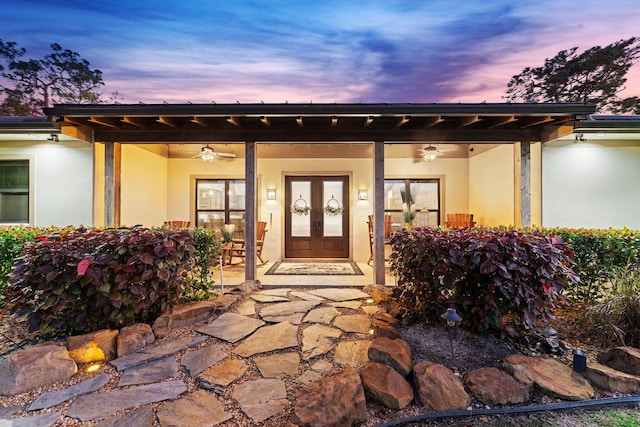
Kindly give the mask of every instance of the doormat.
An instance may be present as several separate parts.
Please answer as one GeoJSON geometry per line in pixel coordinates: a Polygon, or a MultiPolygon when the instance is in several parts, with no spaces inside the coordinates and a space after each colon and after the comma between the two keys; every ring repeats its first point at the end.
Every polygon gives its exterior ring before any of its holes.
{"type": "Polygon", "coordinates": [[[356,263],[350,262],[276,262],[264,275],[364,275],[356,263]]]}

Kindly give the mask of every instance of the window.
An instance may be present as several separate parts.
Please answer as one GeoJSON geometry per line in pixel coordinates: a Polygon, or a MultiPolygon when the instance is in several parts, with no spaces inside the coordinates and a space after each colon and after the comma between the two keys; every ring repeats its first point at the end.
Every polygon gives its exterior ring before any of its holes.
{"type": "Polygon", "coordinates": [[[235,237],[240,238],[244,237],[245,221],[245,181],[242,179],[196,179],[196,216],[197,226],[214,229],[218,229],[222,230],[225,224],[232,224],[236,226],[235,237]]]}
{"type": "Polygon", "coordinates": [[[0,223],[10,224],[21,223],[29,223],[29,160],[0,160],[0,223]]]}
{"type": "Polygon", "coordinates": [[[385,213],[391,215],[392,229],[394,231],[400,228],[404,227],[405,219],[404,211],[410,209],[416,212],[412,223],[417,226],[423,226],[436,227],[440,225],[440,183],[439,179],[386,179],[384,183],[385,205],[385,213]]]}

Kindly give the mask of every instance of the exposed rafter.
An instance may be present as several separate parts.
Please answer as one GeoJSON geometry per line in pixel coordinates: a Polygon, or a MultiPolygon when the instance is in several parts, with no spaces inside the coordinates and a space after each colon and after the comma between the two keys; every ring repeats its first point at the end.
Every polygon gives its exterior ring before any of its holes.
{"type": "Polygon", "coordinates": [[[193,116],[193,117],[190,121],[203,127],[208,127],[208,125],[204,118],[199,117],[197,116],[193,116]]]}
{"type": "Polygon", "coordinates": [[[530,127],[539,125],[550,122],[554,120],[555,119],[550,116],[546,116],[542,117],[524,117],[520,119],[521,125],[522,128],[525,129],[530,127]]]}
{"type": "Polygon", "coordinates": [[[471,115],[473,116],[463,117],[458,121],[458,128],[463,128],[467,126],[469,126],[478,122],[481,120],[478,115],[471,115]]]}
{"type": "Polygon", "coordinates": [[[156,119],[157,122],[170,127],[174,128],[178,127],[178,125],[175,119],[173,118],[161,116],[156,119]]]}
{"type": "Polygon", "coordinates": [[[119,122],[119,120],[115,118],[103,117],[91,117],[87,120],[90,122],[98,124],[112,128],[118,129],[121,127],[118,122],[119,122]]]}
{"type": "Polygon", "coordinates": [[[130,124],[134,126],[142,128],[146,128],[148,127],[144,120],[141,119],[136,117],[131,117],[125,116],[120,120],[124,123],[130,124]]]}
{"type": "Polygon", "coordinates": [[[237,127],[241,127],[240,123],[238,121],[235,117],[231,116],[227,116],[226,119],[227,122],[237,127]]]}

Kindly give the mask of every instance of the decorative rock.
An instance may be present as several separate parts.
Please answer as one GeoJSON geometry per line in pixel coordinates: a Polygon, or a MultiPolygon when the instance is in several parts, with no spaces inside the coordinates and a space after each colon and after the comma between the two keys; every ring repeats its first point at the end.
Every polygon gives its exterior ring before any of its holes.
{"type": "Polygon", "coordinates": [[[200,386],[218,393],[223,393],[222,389],[242,377],[248,368],[248,366],[243,360],[230,359],[205,371],[196,378],[200,386]]]}
{"type": "Polygon", "coordinates": [[[50,413],[47,413],[40,415],[17,418],[6,420],[0,419],[0,427],[50,427],[55,423],[61,418],[62,414],[61,412],[54,412],[50,413]]]}
{"type": "Polygon", "coordinates": [[[161,401],[175,399],[187,390],[186,385],[181,381],[162,382],[162,383],[145,385],[122,389],[118,389],[105,392],[81,396],[75,399],[68,411],[67,416],[78,419],[81,421],[88,421],[105,417],[120,411],[138,406],[161,401]]]}
{"type": "Polygon", "coordinates": [[[627,394],[637,394],[640,390],[640,377],[616,370],[608,366],[597,363],[590,363],[584,375],[595,385],[606,390],[627,394]]]}
{"type": "Polygon", "coordinates": [[[513,377],[502,371],[492,367],[485,367],[473,371],[468,374],[465,380],[465,384],[472,393],[483,403],[491,406],[513,404],[520,404],[526,402],[529,397],[528,388],[524,385],[515,381],[513,377]]]}
{"type": "Polygon", "coordinates": [[[303,321],[307,323],[317,323],[330,324],[333,319],[337,316],[340,315],[340,311],[333,307],[322,307],[310,311],[304,318],[303,321]]]}
{"type": "Polygon", "coordinates": [[[334,326],[339,328],[346,332],[355,333],[362,333],[364,334],[369,333],[371,325],[369,318],[365,315],[343,315],[336,318],[333,323],[334,326]]]}
{"type": "Polygon", "coordinates": [[[361,366],[369,361],[368,355],[368,351],[371,341],[363,340],[359,340],[355,341],[347,341],[338,343],[334,356],[334,360],[336,363],[348,366],[355,367],[361,366]]]}
{"type": "Polygon", "coordinates": [[[120,371],[154,360],[160,359],[175,353],[184,349],[196,346],[204,342],[205,338],[200,336],[190,337],[180,337],[161,341],[157,341],[153,344],[146,347],[138,352],[127,355],[111,361],[110,364],[120,371]]]}
{"type": "Polygon", "coordinates": [[[329,307],[330,306],[338,308],[346,308],[355,310],[359,309],[362,305],[362,301],[340,301],[342,302],[337,302],[329,303],[329,307]]]}
{"type": "Polygon", "coordinates": [[[136,323],[136,324],[124,327],[120,331],[117,337],[117,356],[121,357],[125,355],[133,353],[141,349],[154,342],[155,338],[150,325],[142,323],[136,323]]]}
{"type": "Polygon", "coordinates": [[[470,397],[465,391],[462,383],[451,370],[442,365],[424,361],[416,364],[414,368],[415,381],[418,399],[426,409],[438,412],[443,411],[461,410],[467,408],[471,401],[470,397]]]}
{"type": "Polygon", "coordinates": [[[411,371],[413,366],[410,346],[403,340],[398,339],[393,340],[383,337],[375,339],[371,344],[368,351],[368,357],[371,362],[376,362],[385,364],[390,366],[397,370],[400,374],[406,377],[411,371]]]}
{"type": "Polygon", "coordinates": [[[380,310],[380,308],[376,306],[367,305],[362,307],[362,310],[369,315],[372,315],[376,313],[380,310]]]}
{"type": "Polygon", "coordinates": [[[366,421],[366,406],[364,390],[358,372],[353,368],[348,368],[336,375],[322,379],[307,386],[299,392],[295,408],[292,417],[292,422],[300,426],[320,426],[327,427],[350,426],[366,421]]]}
{"type": "Polygon", "coordinates": [[[103,374],[76,384],[65,389],[44,393],[29,406],[27,410],[32,411],[49,408],[81,395],[90,393],[97,390],[107,383],[109,379],[109,375],[103,374]]]}
{"type": "Polygon", "coordinates": [[[268,322],[281,322],[293,318],[300,319],[296,322],[289,322],[295,324],[299,324],[304,314],[314,307],[320,304],[320,301],[293,301],[280,303],[267,306],[262,309],[259,314],[262,319],[268,322]]]}
{"type": "Polygon", "coordinates": [[[6,407],[0,407],[0,419],[7,417],[8,417],[22,411],[26,408],[22,406],[8,406],[6,407]]]}
{"type": "Polygon", "coordinates": [[[193,378],[210,367],[224,359],[227,355],[226,350],[215,344],[211,344],[211,345],[200,348],[193,351],[185,352],[182,357],[181,363],[193,378]]]}
{"type": "Polygon", "coordinates": [[[32,390],[71,377],[77,370],[76,363],[69,357],[66,347],[60,343],[47,342],[26,349],[13,354],[0,362],[0,395],[10,396],[32,390]]]}
{"type": "Polygon", "coordinates": [[[69,351],[69,355],[76,363],[86,363],[109,360],[113,359],[116,354],[116,338],[119,334],[119,330],[102,330],[83,335],[73,336],[67,338],[67,348],[69,351]]]}
{"type": "Polygon", "coordinates": [[[363,291],[370,295],[374,303],[378,304],[387,300],[392,296],[393,292],[392,288],[387,287],[382,285],[375,284],[366,285],[363,289],[363,291]]]}
{"type": "Polygon", "coordinates": [[[303,360],[308,360],[312,358],[323,354],[333,349],[342,333],[341,331],[329,326],[315,324],[303,330],[302,349],[303,360]]]}
{"type": "Polygon", "coordinates": [[[333,301],[347,301],[360,299],[364,299],[369,297],[369,295],[357,289],[349,288],[323,288],[321,289],[311,290],[307,293],[317,296],[333,301]]]}
{"type": "Polygon", "coordinates": [[[243,357],[248,357],[260,353],[297,346],[298,345],[297,336],[298,328],[290,323],[284,322],[277,324],[263,327],[259,329],[236,348],[234,352],[243,357]]]}
{"type": "Polygon", "coordinates": [[[223,423],[233,417],[225,411],[224,404],[219,399],[203,390],[199,390],[173,402],[168,402],[159,406],[157,410],[158,419],[161,426],[165,427],[174,426],[207,427],[223,423]]]}
{"type": "Polygon", "coordinates": [[[312,364],[310,368],[306,371],[296,380],[298,383],[307,385],[322,378],[322,376],[330,372],[333,368],[332,364],[324,360],[320,359],[312,364]]]}
{"type": "Polygon", "coordinates": [[[374,322],[382,322],[388,324],[394,328],[398,328],[400,325],[400,321],[396,318],[387,313],[383,312],[377,312],[373,317],[374,322]]]}
{"type": "Polygon", "coordinates": [[[161,381],[165,379],[177,376],[179,374],[177,363],[174,357],[165,357],[165,358],[149,362],[126,370],[121,376],[118,382],[118,387],[153,383],[161,381]]]}
{"type": "Polygon", "coordinates": [[[238,401],[243,412],[254,421],[259,423],[275,415],[285,409],[288,404],[285,384],[282,380],[274,379],[261,379],[253,381],[248,381],[237,386],[231,396],[238,401]]]}
{"type": "Polygon", "coordinates": [[[282,378],[288,376],[293,376],[298,374],[300,359],[298,353],[281,353],[263,357],[256,357],[254,361],[263,377],[266,378],[282,378]]]}
{"type": "Polygon", "coordinates": [[[409,405],[414,398],[414,393],[410,384],[394,369],[387,365],[376,363],[370,363],[362,369],[360,373],[365,392],[373,396],[373,398],[391,409],[401,409],[409,405]]]}
{"type": "Polygon", "coordinates": [[[601,363],[614,369],[632,375],[640,376],[640,349],[627,346],[625,347],[619,347],[613,348],[598,355],[597,359],[601,363]]]}
{"type": "Polygon", "coordinates": [[[232,313],[224,313],[212,322],[202,327],[196,329],[196,331],[205,334],[221,339],[228,342],[234,343],[253,333],[257,329],[265,324],[264,321],[232,313]]]}
{"type": "Polygon", "coordinates": [[[245,302],[239,305],[236,310],[236,313],[240,315],[247,316],[251,316],[256,314],[255,306],[256,306],[255,302],[251,301],[245,301],[245,302]]]}
{"type": "Polygon", "coordinates": [[[152,426],[155,421],[155,414],[153,408],[150,406],[142,406],[142,407],[131,410],[110,418],[100,421],[95,424],[95,427],[119,427],[142,426],[152,426]]]}
{"type": "Polygon", "coordinates": [[[516,355],[509,355],[505,360],[505,368],[521,383],[530,385],[535,384],[548,393],[561,399],[574,401],[590,399],[595,395],[595,391],[584,377],[574,371],[568,366],[554,359],[516,355]]]}
{"type": "Polygon", "coordinates": [[[194,324],[208,319],[213,314],[216,309],[216,303],[210,300],[208,301],[200,301],[177,306],[173,308],[172,313],[164,313],[156,319],[152,328],[156,335],[161,336],[166,335],[168,329],[173,328],[177,328],[194,324]]]}
{"type": "MultiPolygon", "coordinates": [[[[213,301],[215,305],[215,311],[219,313],[226,312],[230,310],[230,309],[238,300],[240,298],[239,295],[226,294],[222,294],[213,301]]],[[[254,282],[258,282],[259,286],[259,280],[254,282]]],[[[251,281],[247,281],[246,283],[251,281]]]]}
{"type": "Polygon", "coordinates": [[[385,322],[379,321],[381,320],[373,319],[372,324],[373,334],[374,338],[383,337],[393,340],[398,339],[400,336],[398,329],[385,322]]]}

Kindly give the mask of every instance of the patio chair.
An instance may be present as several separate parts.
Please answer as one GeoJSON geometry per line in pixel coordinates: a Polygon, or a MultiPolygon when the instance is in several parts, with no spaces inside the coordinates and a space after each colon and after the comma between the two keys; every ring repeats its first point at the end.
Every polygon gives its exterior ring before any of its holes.
{"type": "Polygon", "coordinates": [[[175,221],[165,221],[164,224],[165,227],[174,228],[189,228],[190,226],[190,221],[179,221],[173,220],[175,221]]]}
{"type": "Polygon", "coordinates": [[[446,227],[451,228],[470,228],[474,227],[476,223],[473,219],[473,214],[461,213],[452,213],[447,215],[446,227]]]}
{"type": "MultiPolygon", "coordinates": [[[[369,242],[370,250],[370,255],[367,262],[369,266],[373,258],[373,244],[374,236],[373,215],[369,215],[367,223],[368,227],[369,242]]],[[[391,214],[385,214],[384,219],[384,238],[386,243],[390,237],[392,231],[391,214]]]]}
{"type": "MultiPolygon", "coordinates": [[[[261,263],[260,265],[264,265],[268,260],[266,261],[262,259],[261,254],[267,230],[266,229],[267,222],[259,221],[256,225],[256,254],[261,263]]],[[[233,264],[233,258],[241,258],[241,261],[236,262],[235,264],[239,264],[245,261],[245,239],[232,239],[232,246],[229,253],[229,264],[233,264]]]]}

